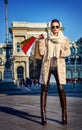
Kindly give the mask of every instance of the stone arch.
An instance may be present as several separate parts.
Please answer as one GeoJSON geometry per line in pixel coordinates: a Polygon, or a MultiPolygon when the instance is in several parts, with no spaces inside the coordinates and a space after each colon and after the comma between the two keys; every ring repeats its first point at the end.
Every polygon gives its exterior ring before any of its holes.
{"type": "Polygon", "coordinates": [[[73,78],[78,78],[79,77],[79,73],[77,69],[76,71],[73,71],[73,78]]]}
{"type": "Polygon", "coordinates": [[[66,77],[67,79],[71,79],[72,77],[72,72],[69,68],[66,73],[66,77]]]}
{"type": "Polygon", "coordinates": [[[17,79],[24,79],[24,67],[20,66],[18,67],[17,68],[17,79]]]}

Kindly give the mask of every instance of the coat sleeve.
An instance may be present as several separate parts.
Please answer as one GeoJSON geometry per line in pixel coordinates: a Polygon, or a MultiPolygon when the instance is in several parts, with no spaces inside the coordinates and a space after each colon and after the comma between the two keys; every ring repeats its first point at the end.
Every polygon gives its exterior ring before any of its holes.
{"type": "Polygon", "coordinates": [[[46,48],[46,44],[45,39],[41,39],[40,41],[39,39],[39,52],[42,57],[45,53],[46,48]]]}
{"type": "Polygon", "coordinates": [[[71,52],[70,49],[70,45],[69,41],[65,36],[65,40],[64,38],[62,45],[61,43],[60,56],[61,57],[66,57],[70,56],[71,52]]]}

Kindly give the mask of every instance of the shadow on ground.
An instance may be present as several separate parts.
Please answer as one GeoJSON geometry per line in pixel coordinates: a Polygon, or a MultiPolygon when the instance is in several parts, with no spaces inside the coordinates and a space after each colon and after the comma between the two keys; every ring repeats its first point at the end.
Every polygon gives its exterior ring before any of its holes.
{"type": "MultiPolygon", "coordinates": [[[[14,108],[4,106],[0,106],[0,112],[6,113],[12,115],[13,117],[13,115],[27,120],[37,123],[41,125],[42,125],[41,122],[42,121],[37,121],[38,118],[38,120],[42,118],[40,116],[32,115],[26,112],[14,109],[14,108]],[[34,119],[33,120],[33,118],[34,118],[34,119]]],[[[47,120],[53,121],[58,123],[61,124],[61,122],[57,120],[52,120],[54,119],[47,118],[47,120]]]]}

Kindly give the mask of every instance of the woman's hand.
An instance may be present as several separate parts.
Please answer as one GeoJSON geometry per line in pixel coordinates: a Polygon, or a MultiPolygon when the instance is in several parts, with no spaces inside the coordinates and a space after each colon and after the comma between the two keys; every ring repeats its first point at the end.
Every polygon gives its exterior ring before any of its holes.
{"type": "Polygon", "coordinates": [[[39,39],[44,39],[44,35],[42,34],[38,36],[40,37],[37,39],[41,40],[39,39]]]}

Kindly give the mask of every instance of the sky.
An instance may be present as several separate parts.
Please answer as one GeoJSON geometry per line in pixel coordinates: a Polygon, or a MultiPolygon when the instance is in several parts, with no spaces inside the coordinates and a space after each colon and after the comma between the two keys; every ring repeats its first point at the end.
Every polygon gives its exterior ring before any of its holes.
{"type": "MultiPolygon", "coordinates": [[[[8,0],[8,27],[11,27],[11,23],[14,21],[34,22],[51,22],[51,20],[56,18],[57,19],[62,22],[63,27],[65,28],[64,33],[70,40],[71,41],[75,41],[82,37],[82,4],[82,0],[8,0]]],[[[5,42],[6,32],[5,15],[5,7],[4,0],[0,0],[0,43],[1,43],[5,42]]],[[[11,40],[11,34],[9,34],[9,40],[11,40]]]]}

